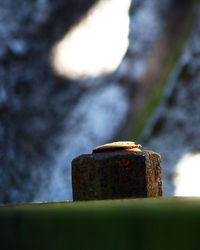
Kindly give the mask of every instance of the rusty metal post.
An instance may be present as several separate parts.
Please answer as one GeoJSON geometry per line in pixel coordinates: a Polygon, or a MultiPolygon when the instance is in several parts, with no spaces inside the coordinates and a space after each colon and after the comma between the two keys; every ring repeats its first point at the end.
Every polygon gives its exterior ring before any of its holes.
{"type": "Polygon", "coordinates": [[[98,153],[94,150],[95,153],[82,155],[76,158],[72,162],[72,179],[73,197],[74,201],[89,200],[93,200],[114,199],[135,197],[133,198],[146,197],[155,197],[162,196],[161,162],[161,158],[159,154],[152,151],[123,151],[122,148],[120,150],[110,151],[103,151],[98,153]]]}

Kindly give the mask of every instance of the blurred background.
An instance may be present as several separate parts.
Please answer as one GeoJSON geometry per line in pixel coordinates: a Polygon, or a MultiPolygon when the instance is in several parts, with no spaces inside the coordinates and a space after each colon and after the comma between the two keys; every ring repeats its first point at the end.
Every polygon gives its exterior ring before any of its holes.
{"type": "Polygon", "coordinates": [[[165,196],[200,196],[200,98],[200,2],[196,0],[167,0],[163,1],[151,0],[50,0],[18,1],[0,0],[0,203],[17,203],[39,201],[72,200],[71,177],[71,160],[78,155],[91,152],[94,147],[107,142],[122,140],[132,140],[142,144],[144,149],[152,150],[161,154],[163,171],[163,190],[165,196]]]}

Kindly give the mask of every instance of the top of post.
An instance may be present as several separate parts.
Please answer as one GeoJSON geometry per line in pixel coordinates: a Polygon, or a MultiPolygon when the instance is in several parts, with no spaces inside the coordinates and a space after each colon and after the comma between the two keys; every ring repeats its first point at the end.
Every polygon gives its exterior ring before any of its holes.
{"type": "Polygon", "coordinates": [[[114,142],[105,144],[97,147],[94,150],[93,148],[93,153],[111,152],[122,151],[135,151],[133,152],[142,151],[138,148],[143,147],[139,144],[135,144],[135,142],[131,141],[117,141],[119,142],[114,142]]]}

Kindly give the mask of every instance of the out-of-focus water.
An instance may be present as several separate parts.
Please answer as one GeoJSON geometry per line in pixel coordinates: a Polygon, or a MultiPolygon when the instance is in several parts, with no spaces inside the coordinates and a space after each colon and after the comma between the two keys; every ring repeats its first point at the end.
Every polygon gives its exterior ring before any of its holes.
{"type": "MultiPolygon", "coordinates": [[[[129,103],[128,94],[125,87],[118,85],[118,82],[109,82],[105,85],[101,84],[101,80],[98,79],[97,88],[86,92],[74,107],[66,119],[66,129],[60,138],[58,139],[62,149],[57,155],[50,178],[45,182],[35,200],[60,200],[72,198],[71,189],[71,160],[78,155],[85,153],[91,153],[93,148],[103,143],[111,141],[116,135],[119,130],[123,125],[128,111],[128,107],[129,103]]],[[[151,55],[151,50],[161,30],[165,23],[163,16],[169,5],[170,1],[166,1],[165,6],[162,6],[163,15],[159,12],[161,7],[157,1],[141,2],[135,10],[133,2],[132,13],[130,17],[130,24],[129,47],[127,53],[116,73],[117,78],[122,75],[129,75],[133,82],[141,77],[146,67],[148,59],[151,55]]],[[[90,86],[95,85],[95,80],[90,79],[90,86]]]]}
{"type": "MultiPolygon", "coordinates": [[[[96,78],[86,78],[73,81],[50,72],[49,54],[54,44],[48,47],[49,51],[46,51],[49,40],[54,38],[59,31],[59,27],[67,17],[65,15],[54,33],[46,33],[41,39],[39,33],[41,26],[51,18],[51,11],[55,6],[46,0],[33,2],[22,1],[21,10],[17,9],[16,13],[11,9],[12,1],[1,1],[0,6],[0,19],[4,25],[0,26],[0,35],[1,39],[0,50],[0,102],[1,115],[0,132],[1,145],[0,154],[2,166],[0,170],[1,178],[0,190],[4,197],[2,200],[11,202],[40,201],[52,201],[72,199],[71,178],[71,160],[80,154],[89,153],[98,145],[113,140],[124,124],[129,107],[129,95],[126,84],[123,85],[121,79],[129,79],[129,83],[136,86],[145,72],[154,47],[159,39],[160,35],[166,24],[167,16],[172,0],[161,2],[154,0],[145,1],[139,0],[131,2],[130,12],[129,39],[129,46],[118,68],[110,75],[100,75],[96,78]],[[30,34],[35,40],[30,43],[30,34]],[[42,56],[43,50],[46,55],[42,56]]],[[[161,153],[163,162],[164,195],[172,195],[174,190],[173,182],[177,162],[186,153],[198,150],[199,124],[198,108],[199,84],[199,37],[197,28],[194,32],[171,76],[165,95],[164,100],[146,128],[142,138],[149,140],[145,147],[161,153]],[[159,133],[154,134],[155,126],[160,122],[162,125],[159,133]]],[[[113,42],[120,43],[120,39],[113,42]]],[[[112,12],[110,18],[112,22],[112,12]]]]}

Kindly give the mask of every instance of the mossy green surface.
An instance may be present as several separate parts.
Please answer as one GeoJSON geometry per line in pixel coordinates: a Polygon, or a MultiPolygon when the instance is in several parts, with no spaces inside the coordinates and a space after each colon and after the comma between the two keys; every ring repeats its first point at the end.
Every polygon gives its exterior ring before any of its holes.
{"type": "Polygon", "coordinates": [[[13,206],[4,206],[0,207],[0,225],[1,249],[57,249],[70,249],[75,250],[88,249],[108,250],[145,249],[151,250],[160,249],[199,249],[200,204],[200,198],[173,198],[159,198],[137,199],[115,200],[84,202],[67,202],[32,204],[13,206]]]}
{"type": "Polygon", "coordinates": [[[170,75],[174,68],[177,62],[181,55],[187,41],[192,31],[192,28],[194,24],[196,16],[195,8],[196,8],[200,1],[198,0],[193,0],[193,2],[190,9],[188,9],[188,14],[186,18],[187,19],[183,21],[182,29],[180,29],[179,35],[174,44],[173,48],[170,50],[164,66],[162,72],[160,72],[160,76],[157,81],[154,88],[152,90],[146,100],[144,109],[142,110],[140,115],[138,116],[136,122],[135,119],[133,123],[137,125],[133,126],[132,131],[130,131],[130,138],[134,138],[138,139],[156,108],[159,104],[162,98],[164,89],[167,84],[169,80],[170,75]]]}

